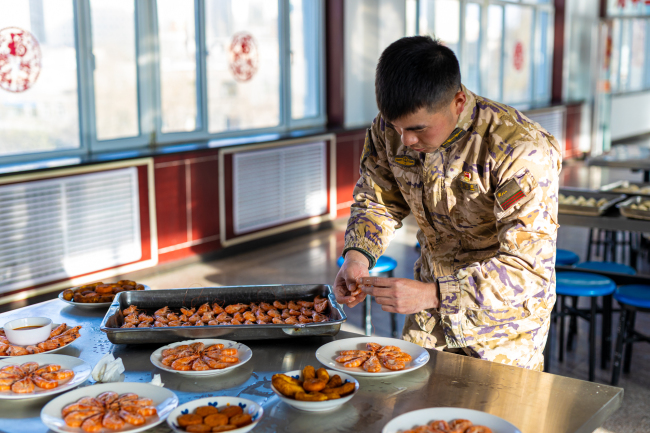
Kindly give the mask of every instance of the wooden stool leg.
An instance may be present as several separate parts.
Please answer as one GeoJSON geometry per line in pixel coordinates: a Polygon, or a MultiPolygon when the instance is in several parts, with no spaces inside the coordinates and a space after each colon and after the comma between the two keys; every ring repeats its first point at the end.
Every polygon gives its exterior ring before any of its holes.
{"type": "Polygon", "coordinates": [[[602,324],[603,322],[602,333],[601,362],[601,368],[606,369],[611,358],[611,344],[612,336],[611,338],[612,328],[612,295],[603,296],[602,324]]]}
{"type": "Polygon", "coordinates": [[[372,308],[372,297],[368,294],[365,299],[365,308],[364,323],[365,335],[367,336],[371,336],[372,334],[371,310],[372,308]]]}
{"type": "MultiPolygon", "coordinates": [[[[624,373],[629,373],[631,364],[633,342],[631,341],[626,343],[623,370],[624,373]]],[[[634,334],[635,321],[636,315],[636,311],[631,311],[628,315],[628,320],[626,326],[627,334],[631,337],[627,340],[631,340],[634,334]]]]}
{"type": "Polygon", "coordinates": [[[628,311],[622,306],[621,310],[619,323],[614,355],[613,364],[612,379],[611,383],[613,386],[617,386],[619,381],[621,370],[621,359],[623,355],[623,345],[626,338],[626,327],[628,311]]]}
{"type": "Polygon", "coordinates": [[[589,381],[594,381],[595,377],[595,369],[596,355],[595,351],[596,341],[596,325],[597,303],[597,297],[591,297],[591,304],[589,338],[589,381]]]}
{"type": "Polygon", "coordinates": [[[561,296],[561,302],[559,314],[560,325],[559,336],[559,362],[563,362],[564,352],[564,345],[565,323],[565,296],[561,296]]]}

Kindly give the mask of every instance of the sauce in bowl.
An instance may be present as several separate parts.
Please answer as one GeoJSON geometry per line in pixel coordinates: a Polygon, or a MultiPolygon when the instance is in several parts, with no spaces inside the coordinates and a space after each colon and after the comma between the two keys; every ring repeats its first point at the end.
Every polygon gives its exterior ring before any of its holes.
{"type": "Polygon", "coordinates": [[[13,329],[17,331],[21,330],[25,330],[41,328],[42,327],[46,325],[35,325],[33,326],[27,326],[16,328],[13,329]]]}

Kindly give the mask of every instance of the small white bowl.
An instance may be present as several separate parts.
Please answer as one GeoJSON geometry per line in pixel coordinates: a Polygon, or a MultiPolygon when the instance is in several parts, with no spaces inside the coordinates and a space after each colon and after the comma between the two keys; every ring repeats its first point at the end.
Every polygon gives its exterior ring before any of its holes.
{"type": "Polygon", "coordinates": [[[174,432],[179,433],[185,433],[185,430],[177,424],[177,418],[182,415],[193,413],[196,408],[209,405],[220,409],[232,405],[239,405],[244,411],[252,416],[252,424],[247,425],[231,431],[233,433],[244,433],[250,431],[258,424],[262,417],[264,412],[262,406],[251,400],[238,397],[220,396],[202,398],[191,401],[175,408],[168,416],[167,422],[174,432]]]}
{"type": "Polygon", "coordinates": [[[48,339],[52,328],[52,320],[44,317],[32,317],[28,318],[18,319],[5,323],[3,327],[6,336],[11,344],[24,346],[31,345],[35,345],[48,339]],[[39,326],[38,328],[24,329],[17,329],[29,326],[39,326]]]}
{"type": "MultiPolygon", "coordinates": [[[[353,377],[344,373],[332,370],[326,370],[330,376],[339,375],[344,383],[347,382],[351,382],[355,384],[355,390],[350,394],[339,399],[320,401],[301,401],[286,397],[281,393],[271,384],[271,388],[278,396],[282,401],[298,410],[312,412],[328,411],[339,407],[351,399],[359,391],[359,382],[353,377]]],[[[302,379],[302,370],[296,370],[292,371],[286,372],[282,374],[298,379],[302,379]]]]}

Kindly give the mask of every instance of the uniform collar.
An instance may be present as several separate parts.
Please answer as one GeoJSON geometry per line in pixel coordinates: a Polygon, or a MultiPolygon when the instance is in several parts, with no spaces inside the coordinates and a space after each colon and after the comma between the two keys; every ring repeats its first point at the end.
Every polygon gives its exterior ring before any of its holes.
{"type": "Polygon", "coordinates": [[[447,139],[440,147],[442,149],[446,149],[466,135],[474,121],[476,116],[476,95],[469,91],[465,86],[461,84],[461,90],[466,94],[466,103],[460,115],[455,128],[447,139]]]}

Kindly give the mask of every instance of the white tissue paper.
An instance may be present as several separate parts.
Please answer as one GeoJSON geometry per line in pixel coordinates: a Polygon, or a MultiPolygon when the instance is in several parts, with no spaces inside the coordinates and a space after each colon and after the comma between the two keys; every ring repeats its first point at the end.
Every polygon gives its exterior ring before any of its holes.
{"type": "Polygon", "coordinates": [[[92,374],[93,379],[98,382],[115,382],[119,381],[121,374],[126,370],[120,357],[115,359],[113,355],[109,353],[102,357],[93,369],[92,374]]]}
{"type": "Polygon", "coordinates": [[[152,381],[149,383],[156,386],[163,387],[164,385],[165,384],[161,382],[161,375],[159,374],[154,374],[152,381]]]}

